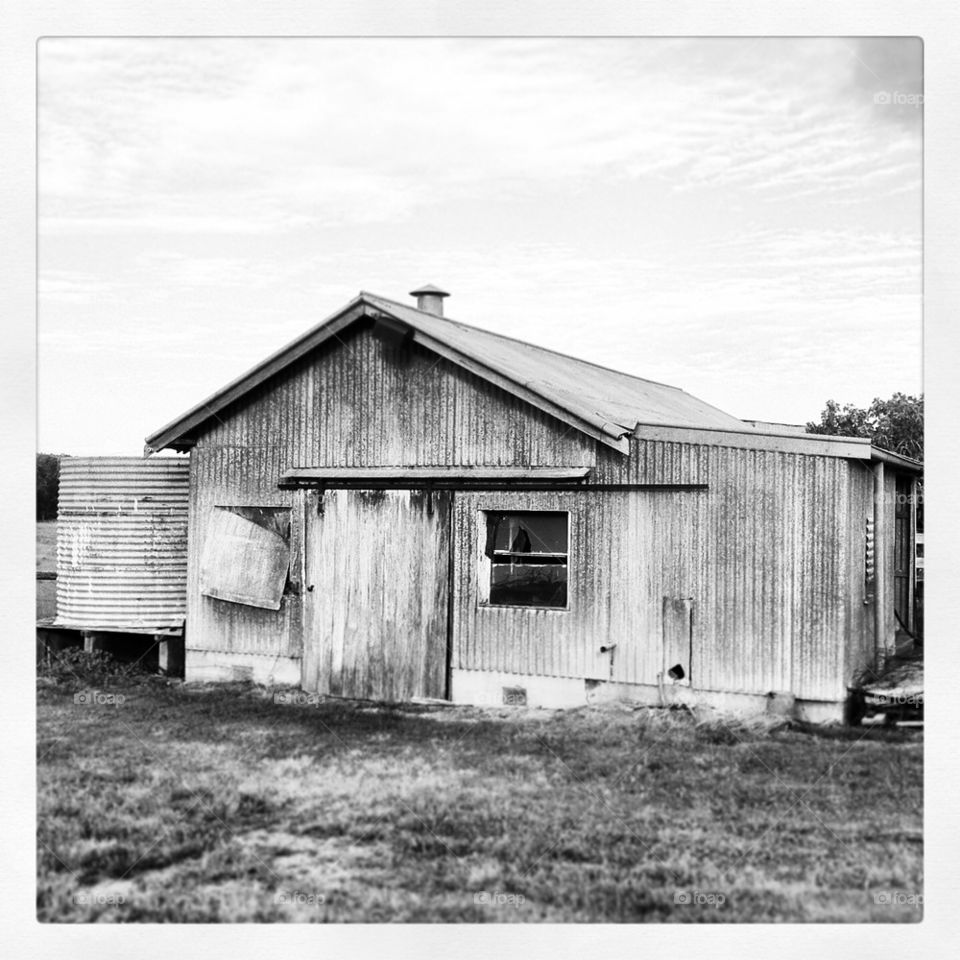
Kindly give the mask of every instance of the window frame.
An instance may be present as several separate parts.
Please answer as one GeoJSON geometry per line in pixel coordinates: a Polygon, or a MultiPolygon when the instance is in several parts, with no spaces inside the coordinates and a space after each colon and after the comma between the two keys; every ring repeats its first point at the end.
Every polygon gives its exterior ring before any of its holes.
{"type": "MultiPolygon", "coordinates": [[[[572,579],[571,574],[573,537],[570,510],[552,507],[532,508],[525,506],[509,507],[480,507],[477,512],[477,608],[496,610],[533,610],[551,613],[568,613],[572,607],[572,579]],[[507,514],[563,514],[566,519],[566,601],[564,605],[547,605],[512,603],[495,603],[490,600],[494,562],[486,555],[489,515],[494,513],[507,514]]],[[[496,551],[502,553],[511,551],[496,551]]]]}

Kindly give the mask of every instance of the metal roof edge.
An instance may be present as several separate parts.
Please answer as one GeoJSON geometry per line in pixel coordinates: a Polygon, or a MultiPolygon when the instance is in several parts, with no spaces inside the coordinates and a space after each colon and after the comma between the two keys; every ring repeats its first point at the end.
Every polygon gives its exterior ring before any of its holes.
{"type": "Polygon", "coordinates": [[[666,440],[720,446],[747,448],[757,448],[802,454],[834,456],[852,459],[871,460],[871,446],[869,439],[815,434],[802,435],[794,433],[763,432],[755,430],[727,430],[723,428],[688,426],[671,426],[660,424],[639,424],[633,435],[639,439],[666,440]]]}
{"type": "MultiPolygon", "coordinates": [[[[804,440],[808,439],[846,444],[851,443],[865,446],[870,444],[869,438],[825,434],[801,433],[786,431],[763,430],[755,428],[747,428],[740,430],[724,427],[675,425],[668,429],[689,430],[720,433],[736,433],[747,437],[760,436],[804,440]]],[[[653,423],[638,423],[637,427],[657,427],[666,425],[653,423]]]]}
{"type": "Polygon", "coordinates": [[[144,457],[149,456],[181,439],[186,432],[212,416],[264,380],[278,372],[307,352],[327,340],[335,331],[327,330],[330,326],[363,304],[367,295],[362,292],[338,310],[212,394],[145,438],[144,457]]]}
{"type": "Polygon", "coordinates": [[[905,468],[921,475],[924,470],[923,462],[898,454],[875,445],[871,445],[871,459],[888,464],[905,468]]]}

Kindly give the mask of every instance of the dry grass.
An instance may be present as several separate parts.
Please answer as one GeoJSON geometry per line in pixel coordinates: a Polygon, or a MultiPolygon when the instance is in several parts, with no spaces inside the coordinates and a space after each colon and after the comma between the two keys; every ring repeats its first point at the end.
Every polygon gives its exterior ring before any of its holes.
{"type": "Polygon", "coordinates": [[[922,892],[922,745],[918,734],[852,731],[846,738],[826,738],[788,728],[699,720],[688,713],[612,708],[560,712],[452,707],[380,707],[348,702],[276,703],[271,692],[257,687],[170,685],[112,674],[44,679],[39,690],[39,846],[38,917],[44,921],[682,921],[917,921],[922,913],[910,900],[922,892]],[[91,688],[115,702],[84,705],[74,695],[91,688]]]}

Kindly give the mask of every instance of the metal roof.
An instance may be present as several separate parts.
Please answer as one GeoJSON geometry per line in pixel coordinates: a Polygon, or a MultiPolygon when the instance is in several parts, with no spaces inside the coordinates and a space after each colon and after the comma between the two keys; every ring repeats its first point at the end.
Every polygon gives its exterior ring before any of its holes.
{"type": "Polygon", "coordinates": [[[335,313],[190,410],[146,438],[146,455],[163,448],[188,449],[192,444],[194,431],[225,408],[362,317],[389,318],[409,328],[416,342],[622,452],[629,452],[628,437],[639,425],[719,431],[757,436],[767,434],[674,386],[619,372],[533,344],[455,321],[367,292],[363,292],[335,313]]]}
{"type": "Polygon", "coordinates": [[[451,348],[487,366],[516,383],[552,402],[616,438],[631,433],[640,422],[676,426],[711,427],[744,430],[743,422],[675,387],[609,369],[538,346],[435,315],[365,292],[363,297],[374,306],[451,348]]]}

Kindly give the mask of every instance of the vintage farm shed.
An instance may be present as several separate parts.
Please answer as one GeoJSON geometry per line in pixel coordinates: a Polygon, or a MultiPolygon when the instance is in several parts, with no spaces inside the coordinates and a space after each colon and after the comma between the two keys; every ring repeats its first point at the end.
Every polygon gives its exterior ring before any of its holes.
{"type": "Polygon", "coordinates": [[[190,453],[186,677],[199,679],[250,677],[335,695],[388,700],[435,698],[474,703],[578,704],[597,697],[620,696],[650,702],[689,697],[736,709],[763,709],[770,693],[791,694],[809,718],[839,716],[851,680],[893,651],[897,617],[912,624],[913,509],[906,510],[920,465],[856,439],[815,436],[737,419],[676,388],[613,371],[443,317],[443,290],[417,289],[417,307],[366,293],[146,440],[146,454],[167,448],[190,453]]]}

